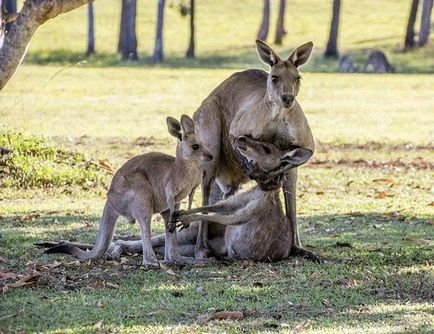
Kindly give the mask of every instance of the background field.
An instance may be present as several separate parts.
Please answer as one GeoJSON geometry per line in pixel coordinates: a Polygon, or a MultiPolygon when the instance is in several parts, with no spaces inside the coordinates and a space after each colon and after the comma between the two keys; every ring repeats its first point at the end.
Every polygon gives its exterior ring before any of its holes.
{"type": "MultiPolygon", "coordinates": [[[[394,333],[431,332],[434,326],[433,218],[434,56],[433,42],[424,49],[405,53],[401,51],[409,1],[343,1],[339,48],[362,64],[370,50],[378,47],[387,53],[399,73],[390,75],[336,74],[337,62],[323,59],[322,54],[328,32],[331,1],[288,1],[287,21],[288,33],[279,52],[286,57],[292,48],[312,39],[316,47],[313,58],[303,70],[302,90],[298,99],[306,114],[317,142],[317,150],[312,161],[299,170],[298,204],[303,242],[326,259],[325,264],[315,264],[302,259],[293,259],[274,264],[245,262],[204,268],[187,268],[154,272],[137,268],[141,257],[125,257],[122,264],[101,261],[90,266],[65,256],[45,256],[31,244],[39,240],[73,239],[93,242],[110,177],[104,166],[118,167],[128,158],[140,153],[158,150],[174,154],[175,143],[165,129],[165,117],[192,114],[212,89],[233,72],[251,67],[266,68],[257,58],[254,41],[260,19],[262,1],[197,1],[197,60],[187,60],[183,58],[187,43],[187,22],[175,9],[167,8],[165,29],[166,63],[158,67],[151,65],[155,17],[155,2],[138,1],[139,62],[122,62],[115,54],[118,30],[120,5],[117,1],[96,1],[96,55],[88,58],[84,55],[86,40],[86,7],[80,8],[43,25],[32,40],[26,60],[0,95],[0,146],[14,149],[14,160],[20,167],[1,174],[0,203],[0,267],[18,275],[35,275],[28,287],[5,289],[0,302],[0,332],[87,333],[191,332],[232,333],[257,332],[290,332],[299,325],[311,321],[305,333],[394,333]],[[245,313],[244,321],[211,321],[207,317],[217,310],[239,310],[245,313]],[[84,172],[82,166],[95,166],[84,172]]],[[[138,229],[121,222],[117,236],[134,235],[138,229]]],[[[155,216],[155,232],[162,230],[160,218],[155,216]]],[[[2,274],[1,285],[13,282],[2,274]]]]}

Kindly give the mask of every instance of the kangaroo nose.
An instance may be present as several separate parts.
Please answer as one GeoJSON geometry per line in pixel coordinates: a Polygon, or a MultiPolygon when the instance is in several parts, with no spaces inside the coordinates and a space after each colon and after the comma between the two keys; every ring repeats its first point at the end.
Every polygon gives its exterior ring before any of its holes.
{"type": "Polygon", "coordinates": [[[294,96],[291,94],[282,94],[282,101],[285,106],[286,107],[287,107],[292,104],[294,100],[294,96]]]}
{"type": "Polygon", "coordinates": [[[207,157],[209,161],[213,160],[213,158],[214,158],[212,154],[206,154],[206,158],[207,157]]]}

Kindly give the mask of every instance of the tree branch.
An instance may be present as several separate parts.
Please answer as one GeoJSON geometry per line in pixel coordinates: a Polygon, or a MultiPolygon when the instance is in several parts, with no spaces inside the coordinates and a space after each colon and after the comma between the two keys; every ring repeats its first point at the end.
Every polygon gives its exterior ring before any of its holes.
{"type": "Polygon", "coordinates": [[[0,49],[0,90],[4,87],[15,71],[21,62],[26,52],[26,50],[31,38],[39,26],[48,20],[88,3],[89,0],[25,0],[23,7],[7,35],[5,37],[3,44],[0,49]]]}

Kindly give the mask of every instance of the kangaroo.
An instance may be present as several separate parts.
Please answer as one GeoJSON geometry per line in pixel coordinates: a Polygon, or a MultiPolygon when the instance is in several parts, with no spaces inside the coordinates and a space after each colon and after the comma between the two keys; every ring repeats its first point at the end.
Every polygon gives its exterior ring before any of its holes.
{"type": "Polygon", "coordinates": [[[151,242],[151,218],[154,213],[160,213],[164,220],[166,228],[165,239],[165,261],[180,262],[187,261],[187,259],[182,259],[179,253],[176,238],[176,231],[169,231],[168,224],[174,212],[179,209],[179,202],[189,194],[189,208],[193,199],[194,189],[200,184],[202,173],[200,169],[214,158],[196,134],[193,121],[188,115],[182,115],[180,123],[172,117],[167,117],[167,125],[170,134],[179,140],[176,149],[176,157],[154,152],[134,157],[128,161],[115,173],[108,192],[95,247],[87,252],[72,244],[65,243],[48,249],[45,253],[66,253],[76,256],[81,259],[93,259],[102,257],[110,245],[114,232],[116,222],[119,216],[125,217],[132,223],[137,220],[140,228],[141,242],[143,253],[143,265],[150,267],[158,267],[159,263],[156,258],[151,242]]]}
{"type": "Polygon", "coordinates": [[[357,72],[357,66],[355,66],[354,62],[351,56],[347,55],[343,55],[339,60],[339,66],[338,71],[341,72],[352,73],[357,72]]]}
{"type": "MultiPolygon", "coordinates": [[[[265,43],[257,39],[256,46],[260,59],[270,66],[270,72],[256,69],[245,70],[234,74],[217,86],[203,102],[193,116],[198,136],[210,150],[214,157],[213,162],[208,165],[201,183],[203,206],[212,204],[220,191],[227,197],[234,193],[240,184],[247,182],[249,178],[254,179],[263,190],[273,190],[283,185],[286,213],[293,229],[292,252],[317,259],[313,253],[303,249],[299,238],[296,219],[296,198],[295,194],[297,175],[296,167],[306,162],[313,154],[314,142],[310,127],[296,97],[300,89],[301,76],[298,70],[309,59],[313,46],[311,41],[295,49],[285,61],[265,43]],[[241,136],[247,136],[262,142],[273,143],[283,151],[281,165],[270,173],[253,173],[248,161],[235,149],[234,140],[241,136]],[[211,195],[212,188],[217,190],[211,195]]],[[[196,258],[207,257],[209,247],[207,238],[209,229],[220,229],[224,234],[224,228],[217,225],[209,226],[207,221],[201,221],[195,251],[196,258]]]]}
{"type": "Polygon", "coordinates": [[[364,72],[368,72],[368,70],[372,65],[372,69],[373,73],[391,73],[395,72],[395,71],[394,67],[390,64],[386,56],[383,52],[379,50],[375,50],[370,53],[368,58],[364,66],[363,71],[364,72]]]}
{"type": "MultiPolygon", "coordinates": [[[[223,236],[216,229],[210,229],[209,238],[210,249],[217,258],[223,257],[233,260],[278,261],[289,257],[293,240],[291,222],[283,211],[279,196],[280,190],[262,191],[258,185],[246,191],[238,192],[232,196],[213,205],[185,211],[181,210],[174,213],[173,219],[181,222],[183,227],[189,226],[188,229],[180,231],[178,235],[178,241],[181,254],[185,256],[193,256],[199,225],[199,220],[205,220],[221,224],[226,227],[223,236]]],[[[259,169],[266,171],[271,171],[280,165],[282,153],[275,145],[259,142],[247,137],[238,137],[235,142],[237,148],[242,155],[259,169]]],[[[140,241],[129,241],[117,240],[111,247],[111,257],[117,258],[124,253],[135,253],[140,252],[140,241]]],[[[164,250],[164,235],[153,237],[152,242],[155,252],[160,253],[164,250]]]]}

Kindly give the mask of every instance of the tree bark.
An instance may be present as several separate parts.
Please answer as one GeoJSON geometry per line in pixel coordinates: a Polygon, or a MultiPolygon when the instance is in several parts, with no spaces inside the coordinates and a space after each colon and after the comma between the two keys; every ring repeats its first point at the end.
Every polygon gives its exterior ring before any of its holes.
{"type": "Polygon", "coordinates": [[[189,58],[195,58],[195,0],[190,0],[190,34],[189,45],[186,53],[186,57],[189,58]]]}
{"type": "Polygon", "coordinates": [[[406,49],[410,48],[414,48],[415,46],[414,35],[415,37],[414,27],[416,19],[419,1],[420,0],[412,0],[412,2],[408,21],[406,31],[404,46],[406,49]]]}
{"type": "Polygon", "coordinates": [[[287,34],[284,21],[285,16],[286,0],[280,0],[279,11],[279,13],[276,28],[275,40],[275,44],[281,45],[283,37],[287,34]]]}
{"type": "MultiPolygon", "coordinates": [[[[17,4],[16,0],[5,0],[4,3],[5,8],[6,12],[10,14],[18,12],[17,11],[17,4]]],[[[8,22],[10,23],[6,23],[5,29],[7,34],[10,29],[13,23],[14,22],[8,22]]]]}
{"type": "Polygon", "coordinates": [[[17,18],[14,22],[9,33],[5,36],[3,44],[0,48],[0,90],[4,87],[15,71],[24,56],[29,42],[37,28],[48,20],[53,18],[61,14],[72,10],[87,3],[90,0],[26,0],[17,18]]]}
{"type": "Polygon", "coordinates": [[[122,55],[122,59],[138,60],[137,51],[136,22],[136,14],[137,0],[122,0],[121,20],[120,27],[119,41],[118,46],[118,52],[122,55]]]}
{"type": "Polygon", "coordinates": [[[324,52],[325,57],[333,57],[337,58],[338,56],[338,52],[337,43],[339,26],[340,14],[340,7],[341,3],[340,0],[333,0],[332,18],[330,31],[328,43],[327,44],[325,54],[324,52]]]}
{"type": "Polygon", "coordinates": [[[264,41],[266,41],[268,34],[269,29],[270,13],[270,9],[271,3],[270,5],[270,0],[264,0],[263,12],[262,21],[257,35],[257,39],[264,41]]]}
{"type": "Polygon", "coordinates": [[[89,55],[95,53],[95,45],[94,24],[94,11],[93,0],[90,0],[88,6],[88,39],[87,52],[85,52],[89,55]]]}
{"type": "Polygon", "coordinates": [[[163,40],[163,32],[164,18],[164,14],[165,0],[158,0],[158,9],[157,16],[155,45],[153,58],[155,63],[163,63],[164,59],[163,40]]]}
{"type": "Polygon", "coordinates": [[[433,0],[424,0],[423,3],[421,19],[421,23],[420,27],[418,43],[419,46],[423,46],[427,44],[428,42],[428,38],[430,33],[431,25],[431,15],[433,4],[433,0]]]}
{"type": "Polygon", "coordinates": [[[0,0],[0,48],[2,48],[4,41],[5,33],[5,29],[4,6],[4,0],[0,0]]]}

